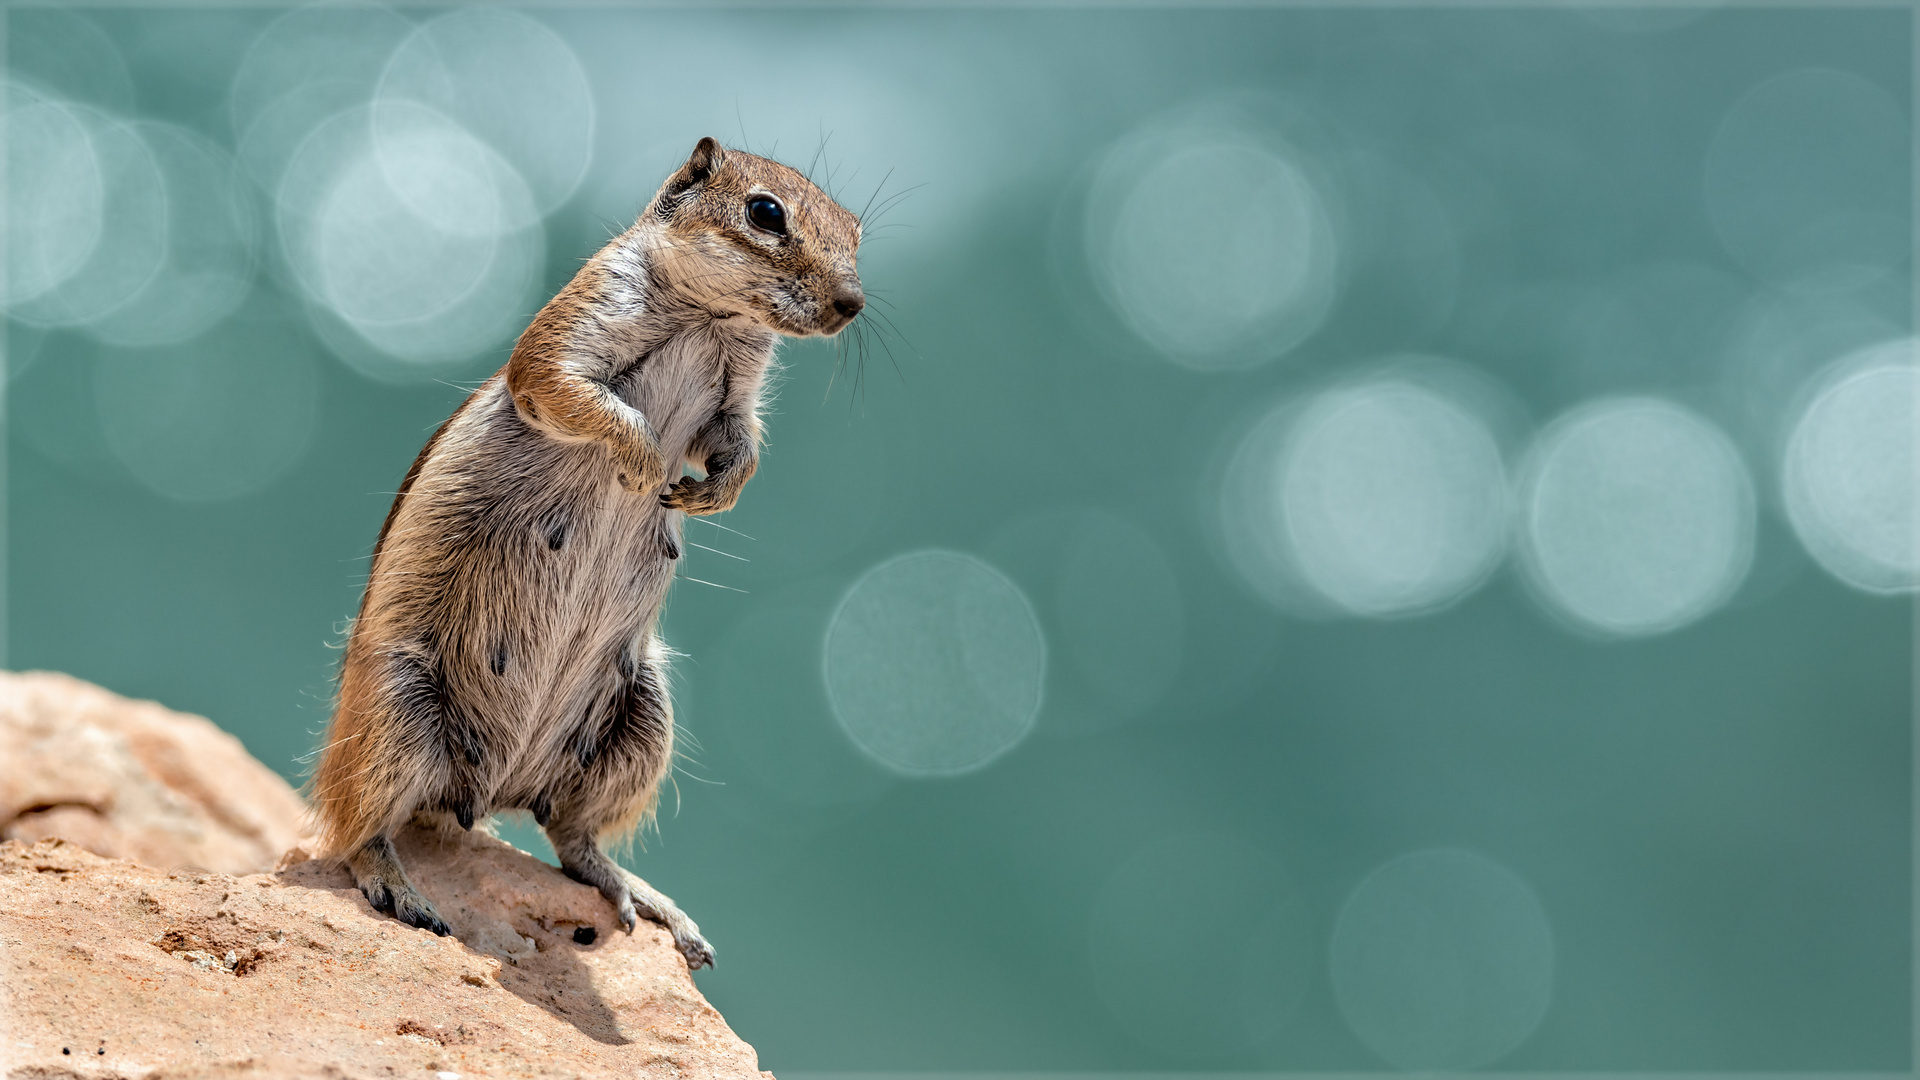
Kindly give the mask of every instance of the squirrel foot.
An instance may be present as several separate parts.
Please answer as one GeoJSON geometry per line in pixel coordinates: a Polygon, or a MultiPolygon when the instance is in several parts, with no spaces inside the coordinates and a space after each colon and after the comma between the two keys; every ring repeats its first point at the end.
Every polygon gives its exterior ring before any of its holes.
{"type": "Polygon", "coordinates": [[[642,916],[667,928],[691,970],[714,966],[714,950],[700,933],[697,925],[668,898],[616,864],[596,847],[588,846],[585,851],[563,856],[562,869],[570,878],[598,889],[614,908],[616,920],[624,931],[631,934],[642,916]]]}
{"type": "Polygon", "coordinates": [[[390,839],[381,835],[367,842],[348,861],[359,888],[375,910],[391,915],[403,923],[449,937],[451,930],[429,901],[417,891],[402,867],[390,839]]]}

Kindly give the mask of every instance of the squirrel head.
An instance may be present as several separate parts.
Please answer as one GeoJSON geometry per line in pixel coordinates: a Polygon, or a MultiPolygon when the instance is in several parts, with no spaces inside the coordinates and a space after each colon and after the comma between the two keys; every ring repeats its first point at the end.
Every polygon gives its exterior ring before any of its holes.
{"type": "Polygon", "coordinates": [[[721,147],[712,137],[701,138],[686,163],[667,180],[643,214],[642,220],[656,222],[661,243],[654,249],[652,265],[655,281],[719,316],[748,316],[771,330],[794,336],[833,335],[848,326],[864,307],[865,297],[855,264],[862,226],[857,218],[796,170],[765,158],[721,147]]]}

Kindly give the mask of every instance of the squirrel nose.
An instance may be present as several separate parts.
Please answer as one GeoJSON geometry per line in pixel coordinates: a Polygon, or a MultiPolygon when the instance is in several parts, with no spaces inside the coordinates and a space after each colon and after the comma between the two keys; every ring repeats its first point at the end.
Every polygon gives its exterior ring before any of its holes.
{"type": "Polygon", "coordinates": [[[832,302],[834,310],[849,321],[863,310],[865,302],[864,293],[858,283],[842,285],[837,291],[832,302]]]}

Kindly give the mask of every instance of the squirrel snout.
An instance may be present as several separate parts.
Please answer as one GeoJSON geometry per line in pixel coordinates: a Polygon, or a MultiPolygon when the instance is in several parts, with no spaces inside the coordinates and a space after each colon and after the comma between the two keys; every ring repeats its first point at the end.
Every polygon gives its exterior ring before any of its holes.
{"type": "Polygon", "coordinates": [[[832,301],[832,308],[846,320],[850,321],[863,310],[865,302],[864,291],[857,282],[841,285],[836,291],[832,301]]]}
{"type": "Polygon", "coordinates": [[[831,309],[820,313],[817,324],[819,333],[831,336],[846,328],[865,307],[864,292],[857,278],[842,280],[836,284],[826,306],[831,309]]]}

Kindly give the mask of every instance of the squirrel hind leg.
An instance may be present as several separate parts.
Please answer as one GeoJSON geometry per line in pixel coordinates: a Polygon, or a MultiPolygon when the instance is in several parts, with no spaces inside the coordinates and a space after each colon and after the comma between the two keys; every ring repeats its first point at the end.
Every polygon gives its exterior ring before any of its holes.
{"type": "Polygon", "coordinates": [[[390,838],[380,834],[354,851],[346,860],[359,888],[375,910],[389,914],[405,924],[430,931],[440,936],[450,936],[451,930],[430,902],[420,894],[407,875],[390,838]]]}
{"type": "Polygon", "coordinates": [[[674,902],[619,866],[600,848],[601,837],[627,832],[647,815],[672,756],[672,720],[661,645],[650,638],[638,657],[622,653],[613,659],[622,684],[604,710],[585,717],[571,744],[571,762],[580,772],[559,782],[535,800],[535,815],[546,814],[542,823],[567,876],[598,889],[612,905],[619,925],[631,934],[642,917],[667,927],[691,969],[712,965],[714,952],[695,924],[674,902]]]}

